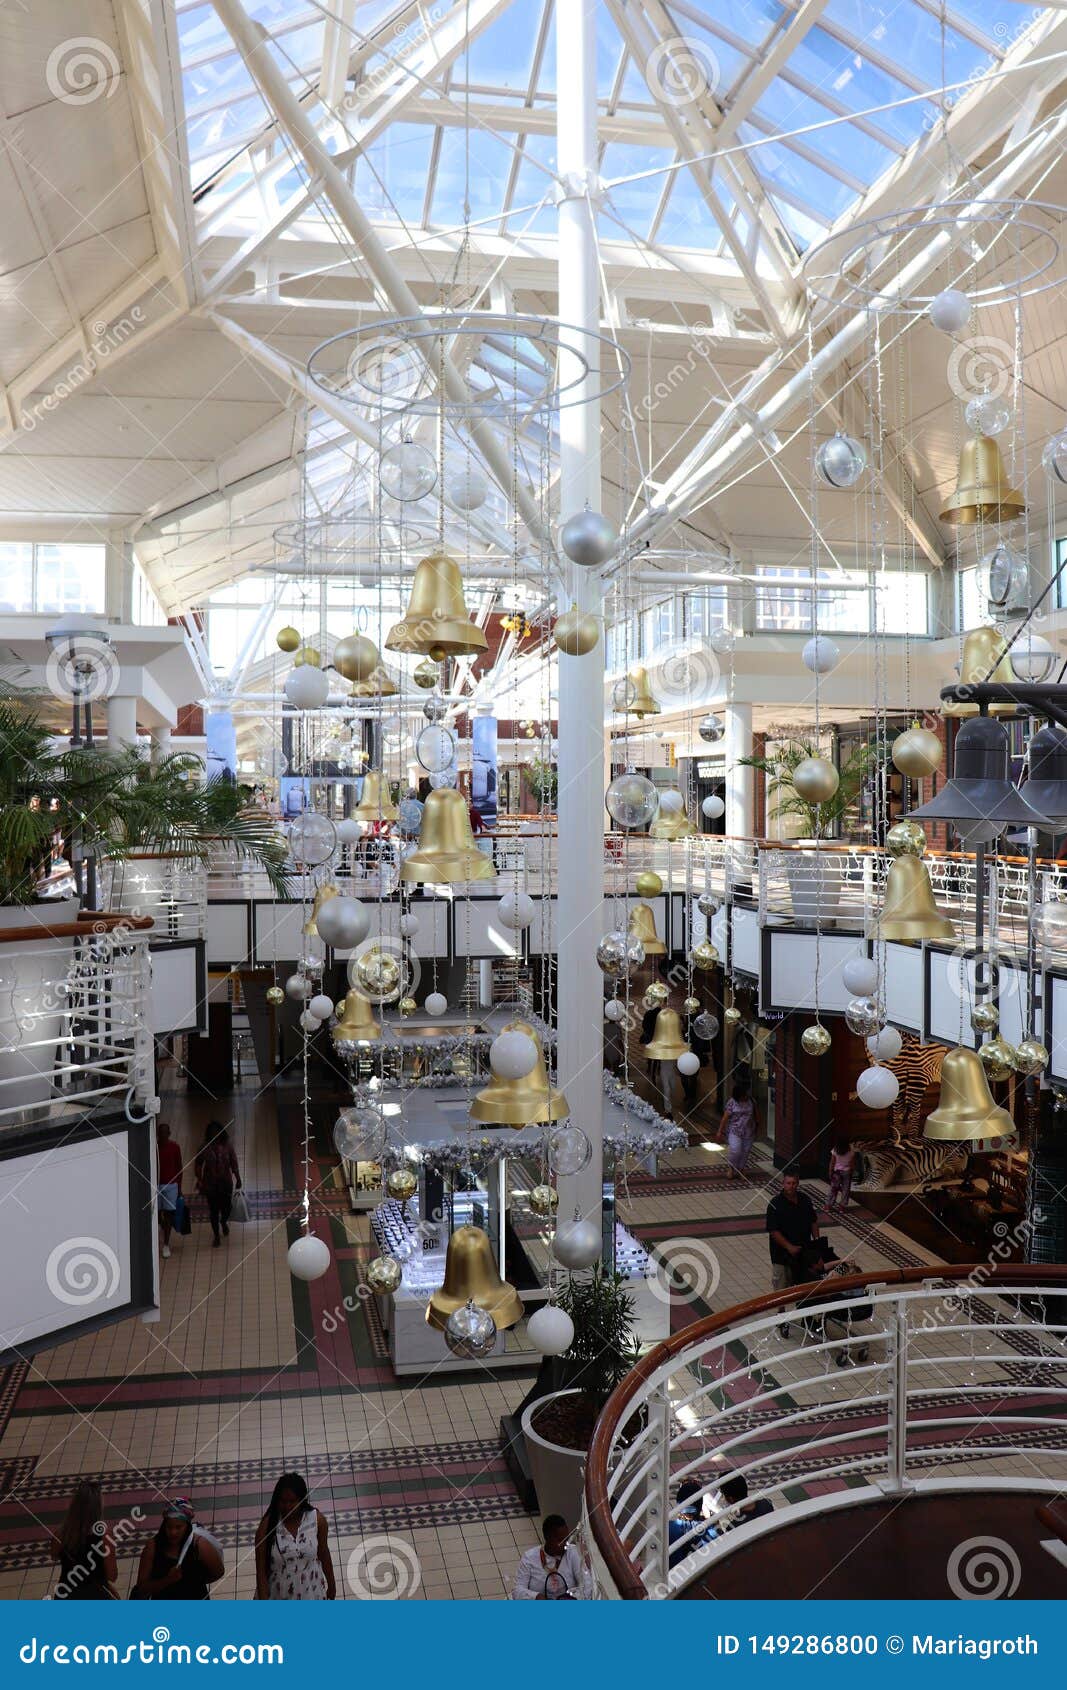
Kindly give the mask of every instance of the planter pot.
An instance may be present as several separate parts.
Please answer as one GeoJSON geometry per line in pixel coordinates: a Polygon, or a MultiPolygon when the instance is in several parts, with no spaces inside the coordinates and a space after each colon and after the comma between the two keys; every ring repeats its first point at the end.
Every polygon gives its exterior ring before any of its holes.
{"type": "Polygon", "coordinates": [[[50,1102],[56,1053],[66,1001],[63,989],[72,962],[74,939],[49,937],[3,942],[4,934],[14,929],[54,926],[75,921],[79,899],[72,898],[41,905],[0,907],[0,1113],[8,1126],[31,1118],[50,1102]],[[19,1117],[8,1112],[18,1109],[19,1117]]]}
{"type": "Polygon", "coordinates": [[[800,841],[785,854],[785,869],[795,921],[813,925],[835,921],[840,916],[843,881],[840,861],[837,855],[820,849],[817,841],[800,841]]]}
{"type": "Polygon", "coordinates": [[[558,1513],[572,1528],[581,1517],[584,1472],[588,1451],[569,1448],[550,1442],[538,1434],[531,1424],[533,1415],[547,1403],[564,1396],[578,1395],[577,1390],[552,1393],[535,1401],[523,1411],[521,1423],[532,1480],[537,1496],[539,1512],[542,1518],[558,1513]]]}

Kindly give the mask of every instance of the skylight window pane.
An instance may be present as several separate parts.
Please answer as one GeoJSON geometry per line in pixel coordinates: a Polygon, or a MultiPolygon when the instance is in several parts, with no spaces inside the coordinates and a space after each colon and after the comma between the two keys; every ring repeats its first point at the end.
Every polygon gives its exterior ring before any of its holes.
{"type": "Polygon", "coordinates": [[[827,25],[836,24],[864,43],[881,57],[905,66],[926,85],[935,88],[965,79],[975,70],[990,64],[989,55],[980,47],[956,33],[950,26],[946,28],[944,46],[944,78],[942,74],[942,49],[940,20],[918,5],[899,0],[831,0],[823,19],[827,25]]]}
{"type": "MultiPolygon", "coordinates": [[[[213,164],[233,154],[245,142],[257,133],[267,121],[267,109],[257,93],[232,105],[193,121],[188,126],[188,146],[191,164],[204,164],[210,159],[213,164]]],[[[209,172],[203,169],[192,171],[194,181],[199,181],[209,172]]]]}
{"type": "Polygon", "coordinates": [[[880,110],[874,122],[889,134],[909,145],[919,134],[927,117],[937,109],[932,102],[912,99],[912,89],[863,59],[820,27],[815,27],[795,46],[790,62],[797,74],[853,111],[889,106],[889,110],[880,110]],[[905,99],[912,102],[901,107],[893,104],[905,99]]]}
{"type": "Polygon", "coordinates": [[[355,169],[355,195],[369,216],[389,222],[421,222],[433,130],[430,126],[393,123],[358,160],[355,169]]]}
{"type": "MultiPolygon", "coordinates": [[[[619,217],[641,238],[647,237],[663,190],[664,177],[658,174],[636,181],[620,183],[610,189],[612,206],[619,217]]],[[[600,169],[601,177],[606,181],[669,165],[675,156],[672,148],[659,148],[613,143],[604,148],[600,169]]]]}
{"type": "Polygon", "coordinates": [[[525,91],[531,78],[533,54],[545,0],[513,0],[506,11],[494,24],[477,36],[457,62],[457,72],[465,81],[482,86],[525,91]]]}
{"type": "Polygon", "coordinates": [[[443,129],[430,222],[437,227],[452,227],[462,223],[465,197],[469,194],[472,219],[476,221],[500,213],[514,153],[512,146],[494,134],[473,125],[468,135],[460,127],[443,129]]]}
{"type": "MultiPolygon", "coordinates": [[[[829,222],[852,204],[856,196],[853,188],[837,179],[782,144],[770,142],[753,150],[749,156],[763,178],[786,197],[787,203],[800,202],[798,209],[825,217],[829,222]]],[[[741,128],[742,138],[750,142],[756,138],[756,132],[747,124],[741,128]]]]}
{"type": "MultiPolygon", "coordinates": [[[[804,145],[825,155],[827,159],[869,185],[896,162],[897,155],[851,123],[831,121],[829,127],[820,128],[799,138],[804,145]]],[[[802,129],[811,124],[824,124],[833,117],[827,108],[779,79],[775,79],[757,104],[754,114],[769,120],[776,128],[786,132],[802,129]]],[[[750,156],[753,166],[760,169],[760,150],[750,156]]]]}
{"type": "Polygon", "coordinates": [[[711,213],[689,168],[685,167],[673,172],[672,184],[665,211],[655,238],[658,245],[703,249],[716,253],[721,249],[722,241],[721,232],[711,213]]]}
{"type": "Polygon", "coordinates": [[[551,173],[555,166],[555,137],[530,134],[526,137],[522,162],[516,180],[513,202],[516,209],[507,220],[507,232],[512,235],[522,233],[555,234],[557,226],[557,210],[551,199],[554,178],[534,162],[539,160],[551,173]],[[548,194],[549,202],[534,213],[522,209],[539,201],[548,194]]]}

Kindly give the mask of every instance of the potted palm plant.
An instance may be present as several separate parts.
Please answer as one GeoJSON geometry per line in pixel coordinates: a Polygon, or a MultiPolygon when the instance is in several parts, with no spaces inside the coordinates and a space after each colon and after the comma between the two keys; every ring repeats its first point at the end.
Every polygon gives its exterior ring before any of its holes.
{"type": "Polygon", "coordinates": [[[870,744],[859,745],[841,766],[837,789],[831,798],[816,806],[804,800],[794,787],[793,774],[802,761],[824,755],[816,743],[794,738],[781,744],[773,756],[751,755],[738,761],[765,774],[768,805],[775,808],[780,823],[787,825],[794,848],[787,853],[785,864],[794,916],[798,921],[827,922],[840,914],[841,866],[832,856],[820,849],[854,813],[865,784],[876,762],[876,752],[870,744]]]}
{"type": "Polygon", "coordinates": [[[531,1474],[541,1514],[559,1513],[571,1525],[579,1518],[584,1467],[595,1424],[610,1394],[639,1357],[639,1346],[634,1335],[634,1302],[621,1275],[597,1264],[588,1276],[571,1276],[556,1302],[570,1316],[575,1330],[571,1346],[554,1364],[554,1389],[528,1405],[522,1415],[522,1427],[531,1474]]]}
{"type": "Polygon", "coordinates": [[[286,847],[269,815],[251,805],[242,789],[221,780],[203,784],[200,760],[186,755],[170,756],[153,767],[134,750],[117,751],[58,743],[40,712],[40,702],[33,694],[9,691],[0,696],[0,1022],[8,1032],[0,1061],[0,1107],[30,1107],[47,1101],[63,1005],[62,989],[74,950],[72,934],[53,931],[74,923],[81,900],[71,871],[60,877],[52,870],[56,860],[122,858],[138,850],[165,851],[205,861],[215,841],[227,843],[262,867],[283,894],[286,847]]]}

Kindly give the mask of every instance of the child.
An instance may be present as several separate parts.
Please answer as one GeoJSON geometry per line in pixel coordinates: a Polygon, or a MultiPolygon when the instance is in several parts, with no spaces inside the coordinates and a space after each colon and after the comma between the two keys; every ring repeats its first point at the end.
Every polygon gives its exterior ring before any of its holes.
{"type": "Polygon", "coordinates": [[[855,1153],[846,1135],[838,1134],[831,1154],[829,1168],[829,1186],[828,1207],[834,1206],[836,1199],[840,1197],[840,1207],[845,1210],[849,1206],[852,1174],[853,1170],[855,1153]]]}

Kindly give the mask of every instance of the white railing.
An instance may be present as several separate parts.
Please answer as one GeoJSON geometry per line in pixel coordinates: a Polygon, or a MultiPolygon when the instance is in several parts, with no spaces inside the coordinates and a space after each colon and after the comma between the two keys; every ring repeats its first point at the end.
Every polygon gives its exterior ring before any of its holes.
{"type": "MultiPolygon", "coordinates": [[[[893,860],[888,854],[861,847],[802,848],[767,845],[758,851],[758,903],[761,925],[795,925],[832,930],[861,932],[875,922],[884,902],[886,880],[893,860]]],[[[976,928],[977,871],[973,858],[928,856],[925,860],[936,904],[956,925],[959,939],[973,938],[976,928]]],[[[986,933],[989,929],[989,912],[997,908],[997,871],[993,861],[986,864],[986,933]]]]}
{"type": "Polygon", "coordinates": [[[154,1093],[154,1041],[150,1025],[151,961],[148,948],[153,929],[150,919],[109,915],[0,933],[0,1130],[78,1118],[102,1108],[124,1110],[133,1121],[144,1117],[154,1093]]]}
{"type": "Polygon", "coordinates": [[[100,863],[98,870],[102,906],[113,912],[151,917],[154,923],[153,940],[200,939],[206,935],[208,895],[208,868],[204,861],[175,855],[138,853],[119,861],[100,863]]]}
{"type": "Polygon", "coordinates": [[[757,1300],[683,1331],[645,1357],[615,1392],[597,1426],[586,1475],[585,1535],[603,1595],[667,1599],[746,1543],[807,1514],[932,1488],[1062,1492],[1067,1471],[1067,1268],[985,1264],[975,1267],[871,1273],[757,1300]],[[769,1503],[768,1512],[743,1521],[721,1498],[722,1481],[733,1474],[745,1477],[749,1503],[769,1503]],[[684,1509],[675,1497],[682,1480],[697,1481],[701,1519],[670,1536],[684,1509]]]}

